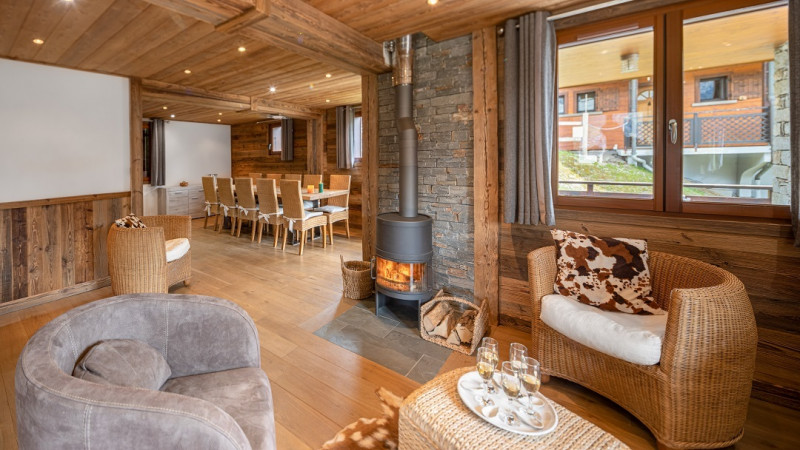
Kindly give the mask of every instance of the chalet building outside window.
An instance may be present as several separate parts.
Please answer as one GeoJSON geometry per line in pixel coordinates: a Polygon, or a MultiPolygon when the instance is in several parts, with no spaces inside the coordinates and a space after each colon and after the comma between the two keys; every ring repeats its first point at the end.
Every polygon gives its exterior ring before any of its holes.
{"type": "Polygon", "coordinates": [[[788,218],[790,197],[788,43],[788,7],[786,2],[742,1],[731,11],[729,2],[695,2],[598,24],[558,31],[558,114],[555,186],[557,206],[586,206],[688,213],[788,218]],[[577,101],[571,108],[561,100],[572,97],[577,101]]]}

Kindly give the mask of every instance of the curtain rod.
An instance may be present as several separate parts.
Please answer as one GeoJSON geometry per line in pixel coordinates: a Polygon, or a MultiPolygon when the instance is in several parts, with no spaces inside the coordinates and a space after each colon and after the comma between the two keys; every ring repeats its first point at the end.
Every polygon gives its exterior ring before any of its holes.
{"type": "Polygon", "coordinates": [[[549,16],[547,19],[549,21],[554,21],[590,12],[630,2],[634,0],[610,0],[604,2],[568,11],[554,15],[549,16]]]}

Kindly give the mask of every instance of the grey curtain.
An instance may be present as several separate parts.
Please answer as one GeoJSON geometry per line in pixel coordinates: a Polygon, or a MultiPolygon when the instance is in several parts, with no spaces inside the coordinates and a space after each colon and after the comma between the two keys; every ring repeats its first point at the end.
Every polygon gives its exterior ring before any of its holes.
{"type": "Polygon", "coordinates": [[[790,207],[795,246],[800,247],[800,126],[796,126],[800,121],[800,0],[790,0],[789,5],[789,84],[791,105],[790,110],[790,131],[791,165],[790,172],[791,200],[790,207]]]}
{"type": "Polygon", "coordinates": [[[353,167],[353,162],[352,147],[354,139],[354,124],[355,112],[353,107],[349,106],[340,106],[336,108],[337,156],[337,168],[342,169],[349,169],[353,167]]]}
{"type": "Polygon", "coordinates": [[[151,134],[150,174],[151,186],[163,186],[165,183],[165,151],[164,128],[164,120],[160,119],[152,119],[150,126],[151,134]]]}
{"type": "Polygon", "coordinates": [[[281,139],[282,143],[281,160],[284,161],[293,161],[294,157],[293,136],[293,119],[281,119],[281,139]]]}
{"type": "Polygon", "coordinates": [[[555,70],[556,41],[553,23],[546,20],[550,13],[538,11],[515,19],[508,19],[505,24],[505,55],[504,96],[505,100],[504,149],[505,185],[504,198],[504,219],[505,223],[555,225],[552,185],[552,166],[555,130],[555,91],[556,87],[555,70]]]}

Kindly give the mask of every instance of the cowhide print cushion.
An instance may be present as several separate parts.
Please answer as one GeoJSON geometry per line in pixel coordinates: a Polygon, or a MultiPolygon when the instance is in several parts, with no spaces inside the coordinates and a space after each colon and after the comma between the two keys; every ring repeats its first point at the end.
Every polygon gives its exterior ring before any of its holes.
{"type": "Polygon", "coordinates": [[[607,310],[636,314],[665,314],[651,295],[651,282],[648,264],[647,242],[643,240],[618,238],[603,238],[562,230],[551,230],[557,249],[557,274],[554,286],[555,291],[564,296],[574,298],[580,302],[607,310]]]}
{"type": "Polygon", "coordinates": [[[336,436],[323,445],[322,450],[345,449],[398,449],[398,422],[399,408],[404,399],[381,387],[376,392],[381,401],[383,415],[378,418],[361,418],[338,432],[336,436]]]}
{"type": "Polygon", "coordinates": [[[123,218],[115,220],[116,226],[122,228],[146,228],[146,226],[135,214],[130,214],[123,218]]]}

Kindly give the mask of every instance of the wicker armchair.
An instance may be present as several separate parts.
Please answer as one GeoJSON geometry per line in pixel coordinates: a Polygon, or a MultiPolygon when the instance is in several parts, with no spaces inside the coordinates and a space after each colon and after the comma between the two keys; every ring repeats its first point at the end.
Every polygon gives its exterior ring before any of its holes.
{"type": "Polygon", "coordinates": [[[601,394],[628,410],[648,427],[662,446],[674,448],[714,448],[730,446],[742,438],[754,370],[757,338],[754,314],[744,286],[739,279],[723,269],[692,259],[651,251],[649,263],[654,296],[661,306],[669,311],[659,364],[650,366],[636,365],[604,354],[575,342],[546,325],[540,318],[542,297],[553,293],[553,285],[556,275],[555,247],[543,247],[528,254],[529,281],[532,304],[532,353],[541,363],[543,373],[573,381],[601,394]]]}
{"type": "Polygon", "coordinates": [[[107,248],[109,272],[114,295],[133,293],[167,293],[169,287],[181,281],[188,286],[191,278],[191,249],[181,258],[167,263],[166,258],[165,241],[184,237],[191,240],[191,216],[148,216],[140,218],[148,228],[122,228],[111,225],[107,240],[107,248]]]}

